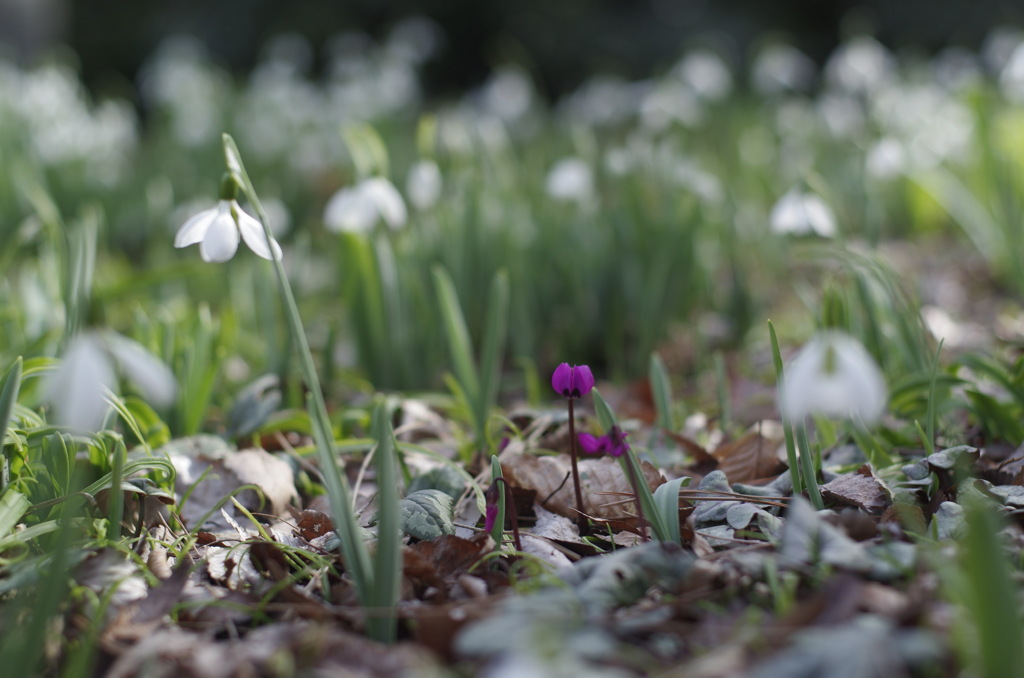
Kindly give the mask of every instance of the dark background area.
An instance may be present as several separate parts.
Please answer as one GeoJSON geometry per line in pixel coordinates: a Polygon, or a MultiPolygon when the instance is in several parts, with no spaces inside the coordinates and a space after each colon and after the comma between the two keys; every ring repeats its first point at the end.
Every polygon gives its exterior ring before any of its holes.
{"type": "Polygon", "coordinates": [[[114,77],[133,79],[138,67],[164,37],[187,33],[201,39],[220,63],[242,73],[252,65],[269,38],[291,30],[305,35],[316,50],[341,31],[360,30],[380,40],[398,20],[415,15],[429,18],[441,28],[446,41],[424,72],[428,94],[458,92],[479,83],[494,64],[512,60],[526,67],[549,94],[556,95],[570,89],[595,71],[642,78],[672,63],[689,44],[709,42],[734,61],[745,60],[748,49],[763,37],[784,37],[820,62],[845,35],[868,32],[893,49],[933,52],[952,45],[977,48],[994,25],[1024,26],[1024,3],[1008,0],[835,0],[519,0],[515,3],[460,0],[412,0],[328,2],[323,0],[189,0],[161,3],[96,0],[0,0],[0,33],[23,61],[55,44],[67,44],[78,54],[84,80],[95,87],[114,77]]]}

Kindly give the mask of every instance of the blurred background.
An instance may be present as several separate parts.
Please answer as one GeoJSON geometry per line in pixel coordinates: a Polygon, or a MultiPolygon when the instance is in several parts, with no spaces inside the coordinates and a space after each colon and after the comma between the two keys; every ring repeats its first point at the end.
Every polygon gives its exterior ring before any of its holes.
{"type": "Polygon", "coordinates": [[[173,35],[191,35],[201,41],[220,65],[238,73],[249,71],[258,61],[270,38],[291,31],[308,38],[312,69],[323,68],[330,58],[325,50],[342,32],[358,31],[377,41],[409,17],[420,17],[432,30],[438,46],[422,75],[428,94],[449,94],[479,85],[496,65],[512,62],[530,71],[539,89],[551,96],[564,94],[598,71],[628,78],[646,77],[667,67],[695,42],[708,43],[738,64],[765,38],[783,39],[821,63],[844,38],[867,33],[897,52],[933,53],[954,45],[976,51],[993,27],[1024,24],[1024,4],[1007,0],[903,0],[785,0],[768,3],[758,0],[524,0],[514,3],[489,3],[454,0],[364,0],[340,3],[306,0],[283,3],[264,0],[186,1],[171,3],[136,3],[101,0],[0,0],[0,38],[23,60],[29,60],[56,45],[65,45],[77,52],[84,81],[93,86],[117,87],[133,81],[140,67],[159,42],[173,35]]]}

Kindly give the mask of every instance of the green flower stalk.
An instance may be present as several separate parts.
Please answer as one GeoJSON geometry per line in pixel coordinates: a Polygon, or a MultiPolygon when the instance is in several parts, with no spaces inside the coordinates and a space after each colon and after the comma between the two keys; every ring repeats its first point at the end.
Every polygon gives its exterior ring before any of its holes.
{"type": "MultiPolygon", "coordinates": [[[[254,252],[272,262],[289,329],[298,354],[299,367],[308,392],[308,403],[319,466],[326,487],[345,564],[352,576],[361,601],[365,605],[382,604],[375,593],[374,571],[363,540],[363,533],[355,518],[350,488],[340,469],[334,454],[334,436],[309,345],[296,302],[283,266],[281,250],[270,231],[266,214],[242,162],[237,146],[229,134],[223,134],[223,143],[227,172],[221,188],[221,201],[217,207],[203,212],[189,220],[178,233],[176,247],[201,242],[201,253],[206,261],[225,261],[234,255],[240,236],[254,252]],[[236,190],[241,190],[256,213],[257,219],[253,219],[240,209],[234,199],[236,190]]],[[[381,627],[371,625],[371,633],[383,641],[394,635],[381,627]],[[381,628],[381,632],[373,633],[373,628],[381,628]]]]}

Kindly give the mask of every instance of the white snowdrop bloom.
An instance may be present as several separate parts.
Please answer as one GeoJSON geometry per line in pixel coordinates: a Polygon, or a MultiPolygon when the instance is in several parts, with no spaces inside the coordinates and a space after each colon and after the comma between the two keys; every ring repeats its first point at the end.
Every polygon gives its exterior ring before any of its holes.
{"type": "Polygon", "coordinates": [[[329,231],[344,232],[368,233],[379,220],[383,220],[391,229],[398,229],[405,225],[408,219],[408,214],[404,201],[395,186],[384,177],[370,177],[353,186],[340,189],[330,198],[325,208],[324,222],[329,231]]]}
{"type": "Polygon", "coordinates": [[[901,143],[894,138],[888,137],[880,140],[868,151],[865,161],[866,172],[874,178],[885,180],[897,176],[905,171],[907,164],[906,153],[901,143]]]}
{"type": "Polygon", "coordinates": [[[515,121],[527,114],[533,104],[534,96],[533,85],[529,76],[523,69],[513,66],[504,66],[495,71],[481,89],[479,96],[482,106],[491,114],[507,122],[515,121]]]}
{"type": "Polygon", "coordinates": [[[875,422],[881,417],[887,402],[887,391],[883,375],[877,364],[860,342],[843,332],[830,330],[822,332],[811,338],[785,369],[783,385],[779,394],[779,406],[785,420],[796,421],[813,414],[836,418],[848,418],[868,424],[875,422]]]}
{"type": "Polygon", "coordinates": [[[1020,43],[1013,51],[999,75],[999,83],[1003,92],[1008,98],[1017,103],[1024,101],[1024,43],[1020,43]]]}
{"type": "Polygon", "coordinates": [[[281,257],[281,249],[275,239],[267,241],[263,227],[260,222],[242,210],[236,201],[223,199],[214,207],[203,211],[190,218],[178,231],[175,240],[175,247],[180,248],[199,243],[201,256],[205,262],[223,262],[232,258],[237,250],[240,235],[245,244],[257,255],[268,260],[281,257]]]}
{"type": "Polygon", "coordinates": [[[882,44],[871,38],[861,37],[840,46],[829,59],[825,68],[826,77],[829,83],[840,91],[851,94],[871,92],[890,81],[895,73],[895,61],[891,54],[882,44]]]}
{"type": "Polygon", "coordinates": [[[443,180],[440,170],[435,162],[431,160],[420,160],[411,167],[408,174],[406,186],[406,191],[410,202],[419,210],[425,210],[435,205],[440,197],[443,186],[443,180]]]}
{"type": "Polygon", "coordinates": [[[593,174],[589,164],[580,157],[568,157],[558,161],[548,173],[545,184],[547,193],[553,198],[561,200],[582,202],[589,199],[594,193],[593,174]]]}
{"type": "Polygon", "coordinates": [[[812,59],[798,49],[789,45],[776,43],[768,46],[759,52],[751,68],[751,77],[754,88],[758,93],[770,95],[783,93],[789,91],[806,91],[811,85],[815,75],[816,68],[812,59]]]}
{"type": "Polygon", "coordinates": [[[45,398],[52,403],[59,423],[73,429],[89,431],[97,430],[110,406],[106,393],[117,391],[117,371],[136,385],[144,397],[156,406],[167,406],[173,401],[176,391],[175,379],[170,369],[139,344],[114,332],[83,332],[71,340],[56,371],[47,376],[44,385],[45,398]]]}
{"type": "Polygon", "coordinates": [[[725,98],[732,90],[732,76],[730,70],[722,58],[713,51],[702,49],[692,52],[684,57],[676,66],[674,71],[698,96],[706,100],[715,101],[725,98]]]}
{"type": "Polygon", "coordinates": [[[813,233],[823,237],[834,237],[837,231],[835,219],[831,209],[819,196],[793,188],[782,197],[774,206],[770,215],[771,230],[775,233],[801,235],[813,233]]]}

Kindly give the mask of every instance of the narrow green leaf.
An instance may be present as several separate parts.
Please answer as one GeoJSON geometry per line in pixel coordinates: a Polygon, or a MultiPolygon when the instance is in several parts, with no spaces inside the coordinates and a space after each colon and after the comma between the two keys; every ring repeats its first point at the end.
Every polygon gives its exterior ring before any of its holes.
{"type": "Polygon", "coordinates": [[[401,532],[404,512],[400,508],[398,489],[397,450],[390,421],[392,409],[387,400],[382,398],[374,408],[372,420],[372,428],[377,444],[374,460],[377,473],[378,495],[378,543],[374,566],[372,592],[369,607],[368,632],[371,638],[380,642],[391,643],[395,641],[397,625],[396,607],[399,596],[402,571],[401,532]]]}
{"type": "Polygon", "coordinates": [[[497,272],[492,281],[488,302],[488,314],[484,330],[479,372],[480,382],[480,398],[476,408],[476,415],[481,424],[485,426],[491,409],[496,405],[507,338],[509,307],[509,275],[503,268],[497,272]]]}
{"type": "Polygon", "coordinates": [[[499,492],[500,491],[497,514],[491,532],[492,538],[497,546],[500,551],[503,542],[505,519],[506,515],[505,486],[497,480],[504,477],[501,466],[497,456],[492,454],[491,461],[491,472],[492,484],[499,483],[499,492]]]}
{"type": "Polygon", "coordinates": [[[19,492],[9,487],[0,496],[0,539],[7,537],[13,530],[31,504],[28,498],[19,492]]]}
{"type": "MultiPolygon", "coordinates": [[[[789,471],[792,483],[794,495],[800,495],[803,490],[798,463],[795,440],[791,424],[783,416],[783,426],[789,471]]],[[[773,361],[777,379],[777,390],[781,393],[785,386],[784,381],[784,371],[779,344],[773,323],[769,319],[768,324],[773,361]]]]}
{"type": "Polygon", "coordinates": [[[657,415],[657,423],[660,428],[669,431],[674,431],[676,427],[674,422],[671,384],[664,361],[657,352],[652,352],[650,360],[649,373],[649,379],[657,415]]]}
{"type": "MultiPolygon", "coordinates": [[[[645,479],[640,462],[630,445],[625,455],[620,458],[620,463],[627,478],[636,478],[636,483],[634,488],[640,500],[646,518],[659,541],[671,541],[671,536],[669,530],[661,516],[650,489],[645,479]]],[[[594,388],[591,392],[594,401],[596,414],[602,427],[606,432],[617,426],[615,414],[598,390],[594,388]]]]}
{"type": "Polygon", "coordinates": [[[972,497],[966,507],[966,536],[960,552],[969,590],[968,601],[977,631],[978,652],[977,656],[980,661],[980,675],[986,678],[999,678],[1021,675],[1021,668],[1024,664],[1024,646],[1020,641],[1024,634],[1017,604],[1019,588],[1012,575],[999,535],[1002,524],[994,506],[978,497],[972,497]]]}
{"type": "MultiPolygon", "coordinates": [[[[433,273],[437,296],[441,311],[455,375],[466,394],[468,400],[475,411],[481,396],[480,380],[474,361],[470,337],[454,285],[447,271],[442,266],[434,266],[433,273]]],[[[483,432],[478,430],[478,434],[483,432]]]]}
{"type": "Polygon", "coordinates": [[[0,445],[2,445],[7,429],[12,420],[14,409],[21,383],[23,361],[19,356],[8,369],[0,383],[0,445]]]}
{"type": "Polygon", "coordinates": [[[0,458],[0,492],[7,488],[10,482],[10,461],[8,455],[9,451],[6,447],[7,433],[13,418],[18,395],[20,389],[22,373],[22,358],[18,357],[6,372],[0,385],[0,458]]]}

